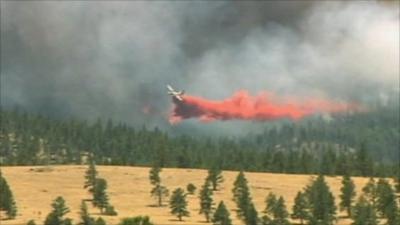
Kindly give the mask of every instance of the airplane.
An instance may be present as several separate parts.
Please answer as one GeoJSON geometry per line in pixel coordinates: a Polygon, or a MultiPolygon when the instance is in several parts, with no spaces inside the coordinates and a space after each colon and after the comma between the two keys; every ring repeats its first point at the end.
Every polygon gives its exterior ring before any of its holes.
{"type": "Polygon", "coordinates": [[[182,101],[183,101],[182,95],[184,94],[184,90],[180,91],[176,91],[169,85],[167,85],[168,93],[170,95],[176,98],[177,100],[182,101]]]}

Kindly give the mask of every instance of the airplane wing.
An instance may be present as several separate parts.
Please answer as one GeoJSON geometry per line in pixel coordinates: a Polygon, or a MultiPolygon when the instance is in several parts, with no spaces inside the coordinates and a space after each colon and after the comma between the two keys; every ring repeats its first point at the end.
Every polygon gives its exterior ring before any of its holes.
{"type": "Polygon", "coordinates": [[[179,95],[175,95],[173,96],[179,100],[179,101],[183,101],[183,98],[179,95]]]}
{"type": "Polygon", "coordinates": [[[167,89],[172,92],[175,90],[169,85],[167,85],[167,89]]]}

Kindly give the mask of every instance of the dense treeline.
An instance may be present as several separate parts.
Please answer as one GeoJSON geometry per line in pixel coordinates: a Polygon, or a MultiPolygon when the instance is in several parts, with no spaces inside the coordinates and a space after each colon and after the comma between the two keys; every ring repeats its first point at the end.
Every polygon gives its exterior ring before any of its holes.
{"type": "Polygon", "coordinates": [[[151,130],[143,127],[136,129],[120,123],[116,124],[111,120],[105,121],[98,120],[93,123],[78,121],[74,119],[58,120],[50,119],[43,116],[11,111],[1,111],[0,156],[0,163],[4,165],[33,165],[53,163],[61,164],[82,163],[85,156],[94,154],[97,163],[119,165],[152,165],[155,161],[160,167],[201,168],[209,168],[217,164],[221,169],[294,173],[320,173],[328,175],[338,174],[386,176],[391,176],[397,173],[399,161],[398,147],[400,138],[398,109],[396,105],[383,107],[366,113],[339,115],[328,118],[320,116],[297,122],[284,121],[276,125],[267,124],[264,132],[240,138],[218,138],[192,137],[188,135],[171,136],[157,128],[151,130]]]}

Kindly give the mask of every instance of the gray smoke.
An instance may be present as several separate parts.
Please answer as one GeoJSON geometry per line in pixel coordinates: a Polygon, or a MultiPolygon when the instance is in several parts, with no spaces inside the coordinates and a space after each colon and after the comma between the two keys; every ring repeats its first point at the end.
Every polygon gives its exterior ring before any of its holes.
{"type": "Polygon", "coordinates": [[[55,2],[8,2],[1,3],[1,105],[6,108],[17,106],[30,111],[61,117],[75,117],[92,120],[98,117],[118,120],[134,125],[158,126],[167,129],[211,131],[232,133],[253,130],[262,125],[249,122],[222,122],[211,124],[199,124],[194,121],[186,121],[174,127],[167,123],[171,102],[165,91],[165,85],[170,84],[189,93],[215,99],[226,98],[239,89],[249,89],[253,94],[266,90],[282,95],[313,96],[332,98],[339,101],[366,101],[377,96],[387,96],[393,92],[398,93],[399,83],[399,4],[379,3],[370,1],[340,2],[285,1],[247,2],[192,2],[188,1],[122,2],[99,2],[77,1],[55,2]]]}

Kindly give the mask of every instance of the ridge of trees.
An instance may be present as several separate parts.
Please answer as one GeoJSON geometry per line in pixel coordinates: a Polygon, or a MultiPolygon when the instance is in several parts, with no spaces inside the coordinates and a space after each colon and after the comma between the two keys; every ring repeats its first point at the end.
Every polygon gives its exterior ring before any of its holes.
{"type": "Polygon", "coordinates": [[[297,123],[284,122],[267,125],[264,131],[258,134],[250,134],[241,138],[219,137],[221,138],[194,137],[187,135],[172,136],[156,128],[151,130],[144,127],[137,129],[121,123],[117,124],[111,120],[105,122],[98,120],[93,123],[72,119],[56,120],[33,114],[1,110],[2,128],[0,132],[0,165],[7,165],[81,164],[88,155],[95,155],[94,161],[100,164],[151,166],[155,161],[160,167],[197,168],[212,168],[217,162],[222,170],[239,170],[282,173],[322,174],[327,175],[398,176],[400,159],[397,151],[400,138],[398,108],[390,106],[366,113],[339,115],[334,116],[329,120],[319,117],[309,118],[297,123]]]}

